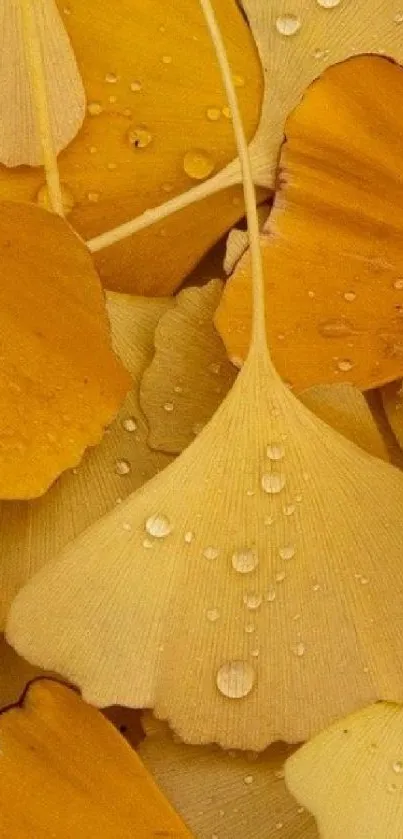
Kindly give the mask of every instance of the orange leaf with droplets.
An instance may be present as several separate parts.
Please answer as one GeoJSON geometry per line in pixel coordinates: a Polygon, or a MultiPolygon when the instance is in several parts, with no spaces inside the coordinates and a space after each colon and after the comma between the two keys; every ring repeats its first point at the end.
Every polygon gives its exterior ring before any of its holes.
{"type": "MultiPolygon", "coordinates": [[[[67,14],[65,0],[59,0],[58,5],[74,50],[88,100],[88,112],[81,132],[59,158],[59,167],[65,189],[66,209],[70,207],[69,220],[86,240],[128,220],[201,182],[209,172],[218,173],[237,155],[231,121],[222,111],[227,105],[213,51],[198,3],[191,0],[123,0],[116,4],[86,0],[70,0],[67,14]],[[195,167],[193,158],[184,166],[185,153],[202,150],[206,153],[207,165],[195,167]]],[[[243,213],[242,190],[235,187],[185,210],[161,223],[100,253],[95,259],[104,284],[117,290],[160,295],[172,291],[206,251],[243,213]]],[[[260,64],[252,36],[234,0],[220,0],[218,12],[228,39],[247,132],[251,138],[258,124],[263,84],[260,64]]],[[[12,172],[0,168],[0,197],[34,200],[44,180],[42,172],[24,169],[12,172]]]]}
{"type": "Polygon", "coordinates": [[[112,421],[130,385],[130,378],[112,351],[108,323],[101,286],[86,247],[63,220],[33,206],[4,201],[0,206],[0,252],[2,276],[0,287],[0,497],[5,499],[34,497],[42,494],[62,471],[77,464],[86,448],[99,442],[105,426],[112,421]]]}
{"type": "MultiPolygon", "coordinates": [[[[347,381],[365,389],[393,380],[403,372],[403,259],[401,241],[403,226],[403,190],[399,175],[400,103],[403,92],[403,70],[381,58],[361,57],[330,69],[308,91],[302,103],[289,118],[286,130],[287,140],[281,159],[281,178],[272,213],[267,224],[263,252],[267,278],[266,290],[270,322],[270,340],[275,362],[282,376],[298,390],[317,384],[347,381]]],[[[216,316],[216,324],[225,342],[229,355],[245,357],[249,341],[251,314],[250,263],[248,255],[241,262],[228,284],[216,316]]]]}
{"type": "Polygon", "coordinates": [[[191,834],[157,787],[137,755],[101,714],[81,700],[73,690],[51,680],[38,680],[31,685],[21,707],[11,708],[0,717],[0,732],[2,747],[0,785],[0,835],[17,839],[50,839],[56,835],[59,839],[118,839],[148,839],[152,836],[168,836],[177,839],[190,839],[191,834]]]}

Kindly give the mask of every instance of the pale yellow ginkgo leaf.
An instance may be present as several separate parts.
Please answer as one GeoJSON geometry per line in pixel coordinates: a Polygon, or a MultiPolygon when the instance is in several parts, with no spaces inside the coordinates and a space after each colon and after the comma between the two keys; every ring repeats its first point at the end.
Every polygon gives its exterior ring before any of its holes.
{"type": "Polygon", "coordinates": [[[184,289],[176,299],[176,305],[164,314],[156,328],[155,337],[155,356],[143,376],[140,393],[141,405],[150,427],[149,444],[153,448],[169,452],[180,452],[194,439],[214,413],[234,382],[237,370],[228,360],[220,337],[214,327],[212,318],[221,296],[223,284],[220,280],[213,280],[204,287],[184,289]]]}
{"type": "Polygon", "coordinates": [[[169,300],[131,297],[109,293],[107,304],[111,323],[114,346],[133,378],[133,388],[128,395],[115,421],[105,434],[99,446],[88,451],[79,467],[62,475],[44,497],[28,502],[1,502],[0,507],[0,628],[3,624],[12,599],[21,586],[75,536],[169,463],[169,456],[151,451],[147,444],[148,428],[138,402],[138,389],[142,372],[152,357],[154,330],[159,318],[173,303],[169,300]]]}
{"type": "MultiPolygon", "coordinates": [[[[247,248],[249,243],[248,231],[235,226],[228,234],[226,245],[226,251],[223,265],[226,276],[232,273],[237,263],[247,248]]],[[[263,203],[258,209],[259,225],[262,230],[270,213],[271,205],[267,203],[263,203]]]]}
{"type": "Polygon", "coordinates": [[[293,750],[283,744],[276,744],[259,756],[253,753],[225,752],[216,747],[188,746],[174,738],[167,725],[157,721],[147,714],[142,716],[146,735],[138,750],[142,761],[157,783],[198,839],[263,839],[280,839],[319,839],[313,818],[291,797],[285,786],[283,764],[293,750]]]}
{"type": "Polygon", "coordinates": [[[401,839],[403,826],[403,706],[390,703],[377,703],[339,721],[313,739],[288,759],[285,766],[287,786],[300,803],[308,808],[315,817],[321,839],[390,839],[401,839]]]}
{"type": "Polygon", "coordinates": [[[84,120],[86,103],[85,93],[72,46],[56,4],[54,0],[4,0],[0,6],[0,50],[1,54],[0,77],[0,111],[2,115],[0,130],[0,162],[11,168],[23,164],[38,166],[43,163],[43,149],[36,110],[38,106],[35,90],[38,80],[35,76],[35,69],[31,62],[31,53],[36,36],[39,40],[39,49],[42,56],[46,103],[55,152],[59,152],[66,147],[77,134],[84,120]],[[33,39],[32,20],[36,31],[33,39]]]}
{"type": "MultiPolygon", "coordinates": [[[[308,86],[323,73],[326,68],[358,54],[383,54],[401,63],[403,59],[402,8],[396,0],[314,0],[296,0],[291,4],[286,0],[241,0],[258,48],[265,76],[265,90],[260,124],[250,147],[250,152],[255,183],[269,187],[274,187],[279,151],[283,138],[286,119],[299,102],[308,86]]],[[[237,166],[237,162],[227,168],[227,173],[237,166]]]]}
{"type": "Polygon", "coordinates": [[[10,642],[31,661],[56,670],[79,685],[85,697],[96,705],[117,704],[153,708],[158,717],[168,720],[183,739],[195,743],[216,742],[224,746],[262,750],[273,740],[303,741],[336,718],[380,698],[403,701],[403,653],[400,638],[403,627],[401,567],[403,476],[398,470],[362,450],[318,419],[289,391],[273,368],[266,341],[262,264],[259,247],[259,231],[248,155],[236,98],[209,0],[201,0],[211,28],[225,81],[243,165],[253,263],[254,329],[250,353],[233,387],[210,422],[178,459],[67,547],[56,562],[41,571],[16,597],[10,612],[7,631],[10,642]]]}

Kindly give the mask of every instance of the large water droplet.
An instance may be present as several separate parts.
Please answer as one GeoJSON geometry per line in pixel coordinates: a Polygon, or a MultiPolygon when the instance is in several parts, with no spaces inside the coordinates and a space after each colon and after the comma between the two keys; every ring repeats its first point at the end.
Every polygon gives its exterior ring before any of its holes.
{"type": "Polygon", "coordinates": [[[321,322],[318,326],[318,330],[323,337],[336,338],[345,337],[354,333],[354,329],[351,323],[347,320],[343,318],[334,318],[321,322]]]}
{"type": "Polygon", "coordinates": [[[220,667],[217,673],[216,682],[218,688],[223,695],[229,698],[242,698],[248,695],[251,691],[255,682],[256,676],[254,669],[249,662],[240,660],[227,662],[220,667]]]}
{"type": "MultiPolygon", "coordinates": [[[[65,215],[68,215],[73,209],[76,203],[73,194],[67,184],[61,182],[61,190],[62,204],[65,215]]],[[[47,183],[43,183],[38,190],[36,196],[36,201],[38,205],[48,210],[52,209],[47,183]]]]}
{"type": "Polygon", "coordinates": [[[259,562],[257,552],[253,549],[246,549],[234,553],[231,560],[233,568],[240,573],[250,573],[256,568],[259,562]]]}
{"type": "Polygon", "coordinates": [[[203,555],[206,559],[213,560],[217,558],[219,554],[219,549],[215,547],[211,546],[209,546],[203,551],[203,555]]]}
{"type": "Polygon", "coordinates": [[[172,526],[170,521],[165,515],[161,514],[155,514],[147,519],[145,523],[145,528],[148,533],[152,536],[156,538],[164,538],[172,532],[172,526]]]}
{"type": "Polygon", "coordinates": [[[145,125],[139,125],[130,127],[127,132],[127,138],[131,147],[134,149],[142,149],[147,147],[152,141],[152,135],[149,130],[145,125]]]}
{"type": "Polygon", "coordinates": [[[284,458],[285,454],[285,449],[283,445],[279,443],[272,443],[267,446],[266,452],[269,459],[273,461],[278,461],[284,458]]]}
{"type": "Polygon", "coordinates": [[[131,466],[129,462],[126,460],[121,459],[121,460],[116,461],[115,467],[115,471],[118,475],[123,476],[129,474],[131,470],[131,466]]]}
{"type": "Polygon", "coordinates": [[[286,36],[291,36],[296,34],[300,30],[301,26],[301,21],[296,15],[292,14],[284,14],[286,15],[279,16],[276,20],[276,28],[279,34],[286,36]]]}
{"type": "Polygon", "coordinates": [[[261,479],[261,484],[262,488],[266,493],[271,494],[277,494],[281,492],[284,488],[286,483],[286,476],[282,473],[276,472],[264,473],[261,479]]]}
{"type": "Polygon", "coordinates": [[[243,601],[246,607],[251,610],[256,610],[261,606],[262,602],[262,595],[255,593],[246,593],[243,597],[243,601]]]}
{"type": "Polygon", "coordinates": [[[183,167],[186,174],[191,178],[195,180],[203,180],[209,176],[214,170],[214,161],[211,155],[207,151],[200,149],[193,149],[185,153],[183,160],[183,167]]]}

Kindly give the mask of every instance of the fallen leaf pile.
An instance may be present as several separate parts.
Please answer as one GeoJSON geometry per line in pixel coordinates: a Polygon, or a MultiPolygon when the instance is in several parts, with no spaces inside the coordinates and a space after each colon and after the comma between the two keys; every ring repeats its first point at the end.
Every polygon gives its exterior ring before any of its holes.
{"type": "Polygon", "coordinates": [[[7,0],[1,11],[0,176],[0,761],[0,838],[13,839],[197,837],[203,839],[403,839],[403,579],[401,571],[403,540],[403,275],[400,99],[403,91],[403,14],[396,0],[296,0],[291,7],[282,0],[122,0],[118,7],[86,0],[7,0]]]}

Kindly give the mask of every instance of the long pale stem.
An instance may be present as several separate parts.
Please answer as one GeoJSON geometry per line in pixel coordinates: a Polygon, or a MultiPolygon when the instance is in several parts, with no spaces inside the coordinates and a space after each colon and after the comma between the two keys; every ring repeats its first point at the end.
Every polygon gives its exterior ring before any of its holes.
{"type": "Polygon", "coordinates": [[[41,145],[50,206],[53,212],[64,215],[59,174],[50,117],[47,86],[44,67],[41,43],[35,15],[35,0],[20,0],[20,4],[24,34],[24,46],[30,81],[32,86],[35,116],[41,145]]]}
{"type": "Polygon", "coordinates": [[[232,79],[232,75],[225,47],[213,8],[210,0],[200,0],[200,2],[215,49],[218,63],[220,67],[223,82],[232,114],[232,118],[235,136],[241,167],[247,219],[251,259],[253,302],[252,334],[250,346],[250,351],[255,350],[269,354],[266,335],[264,278],[255,190],[250,157],[237,97],[232,79]]]}
{"type": "Polygon", "coordinates": [[[86,242],[87,246],[92,253],[112,245],[156,223],[190,205],[229,187],[241,183],[241,176],[236,172],[225,177],[216,176],[181,194],[159,206],[146,211],[136,218],[96,237],[86,242]]]}

